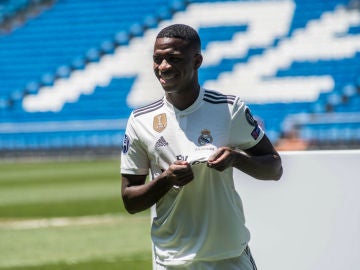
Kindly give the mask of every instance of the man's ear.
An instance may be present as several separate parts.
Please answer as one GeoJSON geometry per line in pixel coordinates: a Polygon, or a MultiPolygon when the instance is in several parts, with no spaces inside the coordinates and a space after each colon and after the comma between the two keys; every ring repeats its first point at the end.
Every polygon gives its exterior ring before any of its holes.
{"type": "Polygon", "coordinates": [[[199,53],[195,55],[194,67],[196,70],[199,69],[202,63],[203,59],[202,55],[199,53]]]}

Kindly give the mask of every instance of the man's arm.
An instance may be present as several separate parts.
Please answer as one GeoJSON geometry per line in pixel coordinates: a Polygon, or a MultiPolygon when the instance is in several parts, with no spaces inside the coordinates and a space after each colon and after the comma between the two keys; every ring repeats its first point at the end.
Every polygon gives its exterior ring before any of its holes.
{"type": "Polygon", "coordinates": [[[221,171],[231,166],[236,168],[257,179],[264,180],[278,180],[281,178],[283,170],[280,156],[271,143],[265,134],[258,144],[246,150],[239,152],[227,147],[221,147],[208,159],[208,166],[221,171]]]}
{"type": "Polygon", "coordinates": [[[122,198],[127,211],[132,214],[148,209],[165,195],[174,185],[183,186],[193,180],[193,173],[189,164],[184,161],[176,161],[165,171],[157,177],[151,181],[146,183],[146,179],[147,175],[138,175],[122,174],[122,198]]]}

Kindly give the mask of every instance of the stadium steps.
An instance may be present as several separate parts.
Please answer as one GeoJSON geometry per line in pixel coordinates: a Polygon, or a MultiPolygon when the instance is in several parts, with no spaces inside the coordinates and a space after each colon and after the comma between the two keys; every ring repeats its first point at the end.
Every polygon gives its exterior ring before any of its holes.
{"type": "MultiPolygon", "coordinates": [[[[59,128],[65,125],[66,121],[71,122],[68,126],[75,125],[71,121],[103,118],[101,119],[123,117],[130,111],[125,102],[125,95],[133,78],[129,78],[129,82],[117,83],[116,79],[111,80],[108,87],[96,87],[92,93],[80,95],[76,103],[66,103],[59,113],[45,112],[29,113],[22,111],[21,100],[23,95],[22,88],[11,87],[18,90],[12,92],[12,106],[3,105],[4,111],[0,111],[1,119],[16,123],[25,124],[40,121],[57,121],[65,122],[59,128]],[[102,108],[90,112],[90,108],[96,108],[99,100],[108,105],[109,110],[102,108]],[[117,92],[121,88],[123,92],[117,92]],[[118,104],[115,100],[119,100],[118,104]]],[[[336,101],[337,97],[331,99],[330,96],[341,93],[344,85],[354,80],[355,72],[351,71],[345,74],[341,67],[351,65],[358,69],[359,56],[354,59],[342,61],[340,65],[335,62],[297,62],[278,72],[277,77],[282,77],[315,74],[319,75],[326,74],[329,68],[338,68],[336,81],[341,83],[330,93],[322,93],[317,102],[298,102],[259,104],[251,104],[254,115],[262,115],[265,128],[274,142],[280,135],[283,128],[281,124],[287,115],[291,115],[299,113],[313,113],[315,104],[320,108],[325,111],[330,100],[336,101]]],[[[31,76],[27,78],[25,72],[22,72],[27,93],[34,93],[43,85],[53,85],[59,77],[58,69],[63,68],[62,77],[67,77],[71,72],[84,69],[90,62],[98,62],[106,52],[113,53],[114,47],[128,44],[130,38],[143,34],[146,17],[151,25],[157,25],[157,20],[153,17],[171,18],[172,14],[169,10],[168,2],[157,11],[163,15],[154,14],[149,17],[147,13],[142,20],[123,29],[116,31],[115,35],[101,36],[101,41],[95,42],[78,54],[75,47],[65,50],[69,45],[64,46],[64,52],[59,55],[66,55],[75,54],[72,58],[57,64],[52,68],[41,68],[40,76],[31,76]]],[[[78,130],[70,131],[66,133],[59,130],[51,132],[28,133],[26,137],[18,133],[12,133],[8,131],[4,146],[9,145],[13,147],[26,147],[26,141],[29,139],[31,147],[38,147],[51,148],[52,145],[57,147],[62,145],[70,147],[77,144],[89,146],[97,146],[101,140],[106,141],[105,145],[115,141],[118,145],[120,136],[117,132],[112,139],[106,139],[106,133],[94,133],[89,123],[78,130]],[[86,138],[91,138],[91,134],[95,134],[92,140],[86,138]]],[[[245,57],[224,58],[218,65],[208,66],[200,71],[200,81],[204,81],[217,79],[221,73],[232,71],[237,64],[248,62],[251,57],[262,55],[264,48],[251,48],[245,57]]],[[[294,18],[291,31],[283,39],[287,38],[296,30],[305,26],[305,23],[312,19],[318,19],[324,11],[330,10],[348,1],[326,1],[320,4],[309,0],[303,0],[306,5],[301,5],[305,13],[299,18],[294,18]],[[310,6],[312,12],[308,12],[310,6]]],[[[219,38],[224,41],[232,38],[235,32],[246,31],[246,26],[228,27],[215,27],[211,29],[223,31],[219,38]]],[[[82,46],[87,43],[83,40],[92,38],[83,27],[73,32],[80,37],[77,41],[82,46]]],[[[200,28],[200,33],[205,36],[203,44],[204,48],[212,41],[213,37],[209,35],[210,29],[200,28]]],[[[101,28],[109,22],[99,23],[99,28],[93,28],[93,34],[102,34],[101,28]]],[[[281,38],[269,45],[266,49],[277,46],[282,42],[281,38]]],[[[62,57],[53,56],[50,61],[55,62],[61,61],[62,57]]],[[[357,105],[352,96],[349,96],[349,104],[355,103],[355,111],[357,105]]],[[[32,35],[24,36],[23,42],[28,42],[32,35]]],[[[183,1],[177,2],[173,1],[171,5],[177,4],[182,8],[183,1]]],[[[355,34],[358,28],[353,27],[348,31],[355,34]]],[[[8,100],[2,99],[0,104],[9,104],[8,100]]],[[[333,108],[337,110],[343,110],[342,105],[333,108]]],[[[210,1],[189,1],[193,3],[208,2],[210,1]]],[[[47,21],[41,16],[42,24],[47,21]]],[[[7,83],[13,82],[15,78],[11,78],[7,83]]],[[[24,69],[32,66],[24,65],[24,69]]],[[[88,12],[87,17],[94,13],[88,12]]],[[[84,22],[91,23],[87,18],[84,22]]],[[[109,134],[116,131],[108,130],[109,134]]],[[[46,46],[54,45],[50,42],[46,46]]],[[[50,30],[44,28],[46,33],[50,30]]],[[[27,52],[31,52],[30,46],[27,52]]],[[[69,8],[66,12],[72,11],[69,8]]],[[[114,127],[118,129],[120,125],[114,127]]]]}

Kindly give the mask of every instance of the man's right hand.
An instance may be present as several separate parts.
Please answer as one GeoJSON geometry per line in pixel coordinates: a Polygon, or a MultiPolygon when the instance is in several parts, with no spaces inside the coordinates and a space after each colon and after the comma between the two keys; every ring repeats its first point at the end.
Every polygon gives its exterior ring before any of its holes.
{"type": "Polygon", "coordinates": [[[175,161],[174,163],[169,166],[169,168],[163,173],[165,174],[167,179],[172,182],[173,185],[178,186],[183,186],[192,181],[194,177],[192,169],[189,163],[185,161],[175,161]]]}
{"type": "Polygon", "coordinates": [[[148,209],[159,200],[174,186],[183,186],[192,181],[194,177],[193,172],[188,162],[184,161],[176,161],[170,165],[168,169],[162,172],[163,173],[151,181],[146,182],[147,175],[140,175],[122,174],[122,196],[125,208],[128,212],[133,214],[148,209]]]}

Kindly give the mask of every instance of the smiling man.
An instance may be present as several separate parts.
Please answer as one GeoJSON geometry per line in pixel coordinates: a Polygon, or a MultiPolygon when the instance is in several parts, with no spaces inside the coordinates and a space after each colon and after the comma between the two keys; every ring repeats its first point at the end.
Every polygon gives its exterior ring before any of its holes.
{"type": "Polygon", "coordinates": [[[160,31],[155,40],[153,59],[153,69],[165,93],[163,98],[151,104],[133,111],[129,119],[123,143],[123,150],[121,160],[122,186],[122,196],[125,207],[129,213],[137,213],[153,206],[154,217],[152,221],[151,235],[153,243],[157,269],[173,269],[206,270],[210,269],[233,270],[250,270],[257,269],[248,246],[250,234],[246,227],[241,199],[234,188],[233,167],[257,179],[266,180],[279,180],[282,174],[281,159],[264,132],[254,119],[249,108],[239,97],[201,88],[198,81],[198,70],[202,64],[201,43],[197,32],[188,25],[176,24],[167,27],[160,31]],[[150,171],[150,181],[146,182],[146,178],[150,171]]]}

